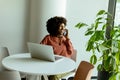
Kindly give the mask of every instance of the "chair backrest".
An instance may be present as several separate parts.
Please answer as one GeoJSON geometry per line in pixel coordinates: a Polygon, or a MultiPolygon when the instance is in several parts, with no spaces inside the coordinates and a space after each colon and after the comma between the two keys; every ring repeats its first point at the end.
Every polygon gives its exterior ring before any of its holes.
{"type": "Polygon", "coordinates": [[[5,69],[2,64],[2,59],[10,55],[9,54],[7,47],[0,47],[0,71],[5,70],[5,69]]]}
{"type": "Polygon", "coordinates": [[[81,61],[81,62],[78,67],[74,77],[74,80],[90,80],[91,78],[92,73],[94,66],[90,63],[86,61],[81,61]]]}
{"type": "Polygon", "coordinates": [[[71,59],[75,61],[76,63],[77,51],[78,50],[74,49],[74,53],[71,57],[71,59]]]}
{"type": "Polygon", "coordinates": [[[0,71],[0,80],[21,80],[21,79],[20,75],[18,71],[0,71]]]}

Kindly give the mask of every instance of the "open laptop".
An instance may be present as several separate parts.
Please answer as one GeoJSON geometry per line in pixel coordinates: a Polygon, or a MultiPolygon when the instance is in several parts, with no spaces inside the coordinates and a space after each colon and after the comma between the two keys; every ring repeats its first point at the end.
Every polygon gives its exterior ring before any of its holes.
{"type": "Polygon", "coordinates": [[[52,46],[40,44],[28,42],[27,44],[28,46],[28,50],[30,54],[31,52],[31,57],[34,58],[35,58],[48,61],[52,61],[53,62],[62,58],[61,56],[54,55],[53,48],[52,46]]]}

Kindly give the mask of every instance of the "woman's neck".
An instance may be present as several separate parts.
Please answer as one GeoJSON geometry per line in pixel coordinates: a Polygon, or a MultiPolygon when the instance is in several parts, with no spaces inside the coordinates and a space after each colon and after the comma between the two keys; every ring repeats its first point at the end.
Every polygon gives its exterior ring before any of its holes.
{"type": "Polygon", "coordinates": [[[58,38],[62,38],[64,36],[62,35],[57,35],[58,38]]]}
{"type": "Polygon", "coordinates": [[[63,38],[63,35],[51,35],[51,36],[59,38],[63,38]]]}

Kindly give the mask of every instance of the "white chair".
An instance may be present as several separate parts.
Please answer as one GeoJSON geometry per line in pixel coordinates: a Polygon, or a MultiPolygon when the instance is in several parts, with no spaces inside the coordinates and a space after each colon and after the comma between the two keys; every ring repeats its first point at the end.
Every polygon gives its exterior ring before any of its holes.
{"type": "Polygon", "coordinates": [[[0,71],[7,70],[3,67],[2,63],[2,59],[10,55],[9,54],[7,47],[0,47],[0,71]]]}
{"type": "MultiPolygon", "coordinates": [[[[4,71],[7,70],[7,69],[3,67],[2,63],[2,59],[10,55],[9,52],[9,51],[7,47],[0,47],[0,71],[4,71]]],[[[20,73],[21,78],[25,78],[25,74],[24,73],[20,73]]]]}
{"type": "MultiPolygon", "coordinates": [[[[75,61],[76,62],[77,55],[77,51],[78,50],[74,49],[74,53],[71,57],[71,59],[75,61]]],[[[72,71],[71,71],[70,75],[71,74],[75,73],[76,69],[75,69],[72,71]]]]}
{"type": "Polygon", "coordinates": [[[71,59],[75,61],[76,62],[77,55],[77,51],[78,50],[74,49],[74,53],[71,57],[71,59]]]}
{"type": "Polygon", "coordinates": [[[21,79],[20,75],[18,71],[9,71],[5,70],[7,71],[0,71],[0,80],[21,80],[21,79]]]}

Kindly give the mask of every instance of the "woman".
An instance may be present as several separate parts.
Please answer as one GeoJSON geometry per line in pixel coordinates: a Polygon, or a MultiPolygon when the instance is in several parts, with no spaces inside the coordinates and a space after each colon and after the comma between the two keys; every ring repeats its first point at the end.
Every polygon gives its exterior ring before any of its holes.
{"type": "Polygon", "coordinates": [[[72,55],[74,50],[71,42],[68,36],[68,30],[66,29],[66,25],[67,21],[64,17],[60,17],[56,16],[51,18],[47,21],[46,25],[47,23],[46,28],[47,26],[47,30],[49,34],[50,35],[46,35],[42,41],[41,40],[40,44],[51,45],[53,47],[54,53],[54,54],[64,56],[70,58],[71,58],[71,54],[72,55]]]}
{"type": "MultiPolygon", "coordinates": [[[[54,17],[53,17],[49,19],[48,20],[46,24],[47,30],[49,34],[44,37],[44,38],[40,43],[40,44],[51,45],[53,47],[54,53],[54,54],[64,56],[70,58],[71,58],[72,54],[73,56],[74,50],[72,44],[68,36],[68,30],[66,29],[66,25],[67,21],[64,17],[60,17],[56,16],[54,17]]],[[[66,74],[53,75],[49,76],[49,80],[60,80],[58,79],[66,75],[67,74],[69,73],[64,73],[66,74]]],[[[64,66],[63,64],[62,66],[64,66]]]]}

